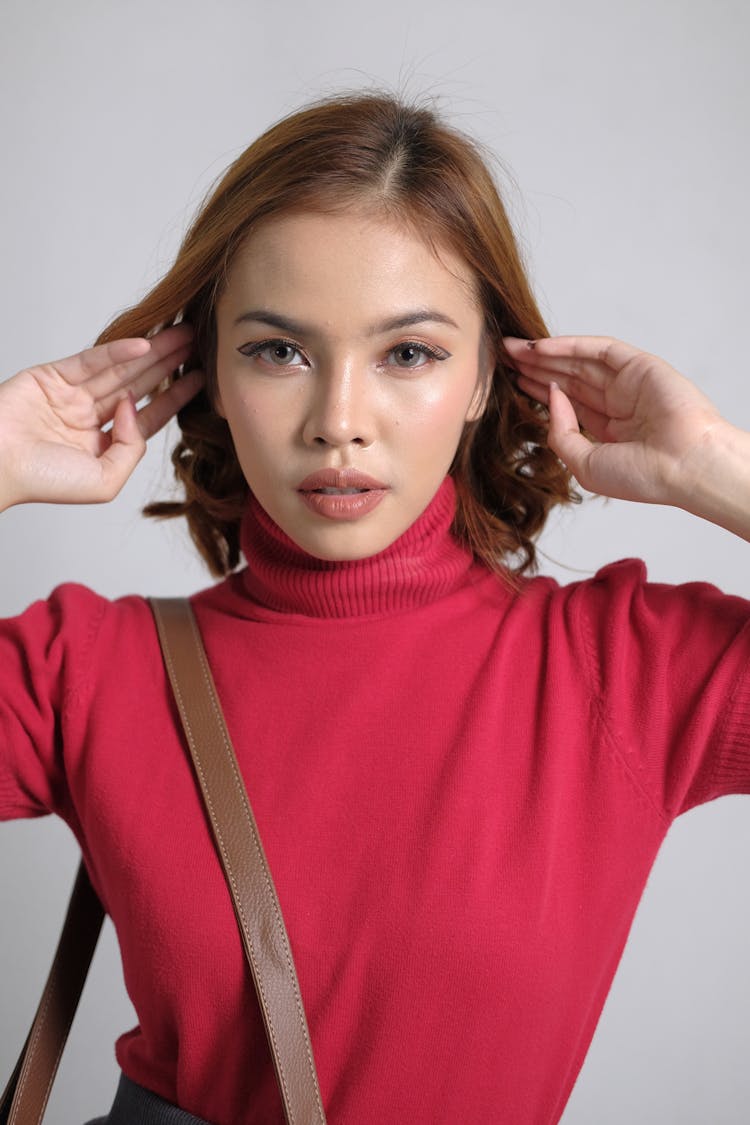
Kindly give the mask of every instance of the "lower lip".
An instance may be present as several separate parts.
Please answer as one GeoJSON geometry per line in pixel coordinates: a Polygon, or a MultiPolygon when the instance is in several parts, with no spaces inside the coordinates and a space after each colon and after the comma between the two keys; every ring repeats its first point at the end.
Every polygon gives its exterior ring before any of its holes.
{"type": "Polygon", "coordinates": [[[317,514],[332,520],[355,520],[369,513],[379,504],[386,494],[387,489],[375,489],[352,494],[333,494],[302,490],[299,494],[305,504],[317,514]]]}

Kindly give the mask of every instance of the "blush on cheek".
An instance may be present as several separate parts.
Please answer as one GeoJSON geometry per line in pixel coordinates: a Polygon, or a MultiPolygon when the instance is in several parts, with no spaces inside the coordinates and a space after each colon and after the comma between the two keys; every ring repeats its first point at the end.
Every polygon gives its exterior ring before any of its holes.
{"type": "Polygon", "coordinates": [[[432,431],[435,440],[441,436],[445,440],[449,440],[452,436],[461,434],[475,393],[467,394],[465,386],[458,385],[452,393],[434,397],[431,402],[425,402],[423,406],[423,415],[420,422],[428,431],[432,431]]]}

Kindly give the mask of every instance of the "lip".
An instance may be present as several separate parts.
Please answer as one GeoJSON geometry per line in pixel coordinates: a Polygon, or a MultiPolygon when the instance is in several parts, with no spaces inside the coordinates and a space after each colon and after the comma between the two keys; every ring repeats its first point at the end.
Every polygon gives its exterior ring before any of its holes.
{"type": "Polygon", "coordinates": [[[378,506],[389,490],[389,486],[378,480],[353,468],[338,469],[324,469],[309,475],[299,484],[297,491],[305,505],[317,515],[333,521],[355,521],[366,515],[378,506]],[[356,489],[360,491],[348,493],[344,492],[335,493],[319,491],[325,489],[356,489]]]}
{"type": "Polygon", "coordinates": [[[370,491],[386,491],[389,486],[374,478],[353,468],[346,468],[342,469],[323,469],[309,475],[296,487],[299,492],[313,492],[318,489],[325,488],[334,488],[338,489],[355,488],[370,491]]]}

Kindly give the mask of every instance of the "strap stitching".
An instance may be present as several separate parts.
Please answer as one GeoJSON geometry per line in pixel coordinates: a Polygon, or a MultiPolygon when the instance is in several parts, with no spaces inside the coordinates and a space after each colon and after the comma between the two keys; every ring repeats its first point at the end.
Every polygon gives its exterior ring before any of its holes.
{"type": "Polygon", "coordinates": [[[39,1013],[40,1017],[29,1045],[27,1056],[28,1064],[23,1067],[17,1091],[14,1100],[19,1104],[23,1094],[24,1089],[29,1078],[33,1060],[41,1033],[42,1027],[45,1021],[51,998],[54,988],[51,988],[46,994],[42,1007],[39,1013]]]}
{"type": "MultiPolygon", "coordinates": [[[[202,762],[197,755],[196,762],[212,820],[227,868],[230,880],[237,896],[235,901],[241,917],[245,936],[256,973],[256,982],[261,992],[264,1006],[267,1012],[269,1029],[275,1045],[277,1041],[275,1030],[271,1022],[267,999],[258,968],[255,950],[249,930],[248,923],[226,849],[223,835],[206,783],[202,762]]],[[[289,1093],[286,1078],[281,1060],[277,1058],[282,1084],[289,1099],[289,1093]]],[[[205,663],[199,650],[201,669],[210,696],[210,681],[206,673],[205,663]]],[[[248,817],[254,850],[258,853],[258,848],[252,824],[248,817]]],[[[227,752],[227,757],[236,785],[237,781],[234,765],[231,760],[231,756],[227,752]]],[[[189,729],[189,734],[192,742],[198,746],[186,715],[185,721],[189,729]]],[[[227,741],[225,733],[221,729],[221,736],[225,751],[227,751],[227,741]]],[[[216,717],[216,706],[211,698],[211,706],[216,717]]],[[[195,636],[196,628],[191,619],[191,630],[195,636]]],[[[247,818],[247,809],[243,799],[243,805],[247,818]]],[[[264,877],[268,888],[267,876],[264,870],[264,877]]],[[[290,1109],[290,1117],[293,1123],[294,1117],[290,1109]]],[[[184,705],[180,699],[181,712],[184,705]]],[[[278,921],[278,914],[273,903],[275,912],[278,921]]]]}
{"type": "MultiPolygon", "coordinates": [[[[20,1081],[14,1099],[17,1108],[21,1101],[26,1084],[30,1077],[33,1061],[46,1019],[52,998],[54,993],[59,986],[55,980],[46,993],[36,1026],[26,1056],[25,1064],[19,1077],[20,1081]]],[[[75,1012],[66,1020],[63,1034],[60,1036],[60,1040],[47,1083],[39,1113],[39,1121],[43,1117],[49,1098],[51,1090],[72,1023],[75,1012]]],[[[13,1119],[16,1119],[14,1110],[13,1119]]]]}
{"type": "Polygon", "coordinates": [[[223,714],[219,706],[213,686],[204,648],[194,615],[190,612],[191,628],[195,637],[203,673],[210,695],[212,708],[220,726],[227,756],[252,834],[254,846],[262,862],[264,878],[269,891],[278,926],[288,970],[292,985],[296,1007],[311,1076],[319,1099],[318,1085],[310,1046],[305,1024],[305,1017],[297,978],[283,918],[279,906],[276,892],[268,870],[267,862],[259,841],[257,829],[233,750],[232,745],[227,733],[223,714]]]}
{"type": "MultiPolygon", "coordinates": [[[[325,1119],[308,1036],[305,1027],[304,1013],[293,963],[275,892],[259,842],[252,815],[226,730],[221,710],[216,699],[202,642],[193,613],[187,603],[189,624],[195,640],[202,673],[207,687],[212,709],[218,722],[226,754],[251,833],[254,847],[261,863],[264,878],[278,926],[291,983],[306,1055],[321,1118],[325,1119]]],[[[205,781],[205,775],[200,759],[196,753],[196,764],[211,817],[227,867],[229,877],[236,894],[235,899],[242,921],[246,945],[254,967],[256,984],[260,990],[267,1016],[269,1015],[268,1004],[258,968],[256,955],[244,910],[237,894],[237,885],[229,861],[223,837],[205,781]]],[[[167,640],[165,655],[182,716],[193,748],[198,746],[184,708],[184,702],[167,640]]],[[[282,1063],[276,1053],[281,1081],[288,1098],[288,1086],[282,1063]]],[[[269,1016],[268,1027],[273,1041],[277,1042],[275,1030],[269,1016]]],[[[288,1107],[292,1124],[294,1117],[292,1110],[288,1107]]]]}

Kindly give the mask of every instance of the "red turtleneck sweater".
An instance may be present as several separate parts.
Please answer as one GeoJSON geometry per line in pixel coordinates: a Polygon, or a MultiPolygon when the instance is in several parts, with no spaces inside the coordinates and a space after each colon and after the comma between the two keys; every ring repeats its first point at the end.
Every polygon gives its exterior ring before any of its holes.
{"type": "MultiPolygon", "coordinates": [[[[750,605],[702,583],[673,587],[646,584],[642,564],[626,560],[565,588],[544,577],[524,581],[516,594],[467,555],[449,535],[455,495],[448,479],[418,522],[383,554],[365,561],[331,565],[303,555],[253,503],[242,530],[248,568],[195,597],[194,604],[287,923],[331,1125],[457,1125],[472,1121],[546,1125],[558,1120],[589,1044],[650,868],[670,822],[681,811],[725,793],[750,791],[750,605]]],[[[79,586],[65,586],[0,627],[0,815],[7,818],[57,812],[72,826],[120,939],[126,983],[140,1022],[117,1041],[117,1058],[127,1076],[216,1125],[269,1125],[282,1115],[231,906],[171,704],[149,608],[140,596],[110,602],[79,586]]]]}

